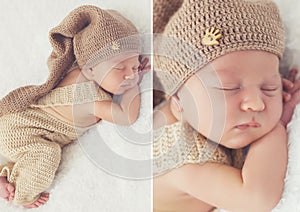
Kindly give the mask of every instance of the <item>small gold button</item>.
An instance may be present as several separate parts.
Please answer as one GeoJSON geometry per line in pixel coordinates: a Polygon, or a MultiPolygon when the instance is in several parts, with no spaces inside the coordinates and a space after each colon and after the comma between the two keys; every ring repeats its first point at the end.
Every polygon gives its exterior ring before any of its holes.
{"type": "Polygon", "coordinates": [[[114,41],[113,43],[112,41],[112,46],[110,47],[114,50],[119,50],[120,48],[120,43],[118,41],[114,41]]]}
{"type": "Polygon", "coordinates": [[[220,30],[216,29],[213,27],[210,29],[206,29],[204,37],[202,39],[202,43],[205,45],[211,46],[216,45],[220,44],[219,43],[218,38],[219,40],[222,36],[222,33],[221,35],[220,30]]]}

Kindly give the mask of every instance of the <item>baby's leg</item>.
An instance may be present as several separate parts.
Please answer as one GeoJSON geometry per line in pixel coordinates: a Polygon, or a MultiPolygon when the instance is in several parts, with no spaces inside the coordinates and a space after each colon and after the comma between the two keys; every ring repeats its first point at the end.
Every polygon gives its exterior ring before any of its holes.
{"type": "Polygon", "coordinates": [[[14,190],[15,190],[13,185],[9,184],[6,178],[7,177],[0,177],[0,197],[6,199],[8,201],[14,200],[13,199],[15,194],[14,190]]]}
{"type": "Polygon", "coordinates": [[[9,182],[15,185],[15,190],[14,203],[21,205],[27,206],[33,203],[38,206],[44,203],[48,200],[47,196],[40,194],[43,192],[50,186],[54,178],[55,174],[60,162],[61,154],[61,148],[57,143],[48,141],[38,136],[32,136],[29,141],[22,141],[18,147],[15,143],[13,149],[11,143],[7,145],[2,145],[6,142],[2,142],[0,148],[2,150],[6,148],[5,153],[6,157],[14,161],[16,161],[14,165],[8,178],[7,178],[9,182]]]}

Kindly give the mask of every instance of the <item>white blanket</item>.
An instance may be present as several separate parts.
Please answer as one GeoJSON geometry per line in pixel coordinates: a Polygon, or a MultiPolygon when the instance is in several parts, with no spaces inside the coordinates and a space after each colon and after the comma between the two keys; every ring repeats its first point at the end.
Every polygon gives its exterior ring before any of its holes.
{"type": "MultiPolygon", "coordinates": [[[[300,106],[299,104],[295,110],[294,115],[291,121],[287,126],[288,134],[288,151],[289,149],[288,158],[288,169],[286,174],[284,192],[280,202],[277,206],[273,211],[276,212],[300,212],[300,106]]],[[[286,32],[286,50],[281,65],[281,69],[282,73],[286,73],[289,70],[294,67],[298,68],[300,71],[300,21],[299,23],[300,15],[299,11],[300,7],[300,0],[291,0],[287,1],[281,0],[276,0],[279,6],[285,26],[286,32]]]]}

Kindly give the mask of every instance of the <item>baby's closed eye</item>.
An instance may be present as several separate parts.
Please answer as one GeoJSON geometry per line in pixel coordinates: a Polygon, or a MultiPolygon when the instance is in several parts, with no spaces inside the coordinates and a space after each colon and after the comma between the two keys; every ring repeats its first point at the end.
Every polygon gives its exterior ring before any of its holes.
{"type": "Polygon", "coordinates": [[[276,95],[278,92],[279,91],[281,91],[280,86],[273,85],[271,86],[262,86],[261,89],[263,93],[267,96],[271,97],[276,95]]]}
{"type": "Polygon", "coordinates": [[[125,67],[119,66],[115,67],[112,69],[120,70],[121,71],[125,69],[125,67]]]}
{"type": "Polygon", "coordinates": [[[241,89],[241,85],[237,83],[223,83],[223,84],[218,86],[214,86],[215,89],[223,91],[239,91],[241,89]]]}

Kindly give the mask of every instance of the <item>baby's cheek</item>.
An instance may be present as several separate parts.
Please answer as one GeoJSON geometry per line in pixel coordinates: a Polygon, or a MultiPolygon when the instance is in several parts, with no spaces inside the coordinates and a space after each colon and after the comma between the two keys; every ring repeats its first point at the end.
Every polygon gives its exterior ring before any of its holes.
{"type": "Polygon", "coordinates": [[[187,121],[190,125],[200,133],[205,136],[209,138],[212,133],[212,126],[217,123],[213,121],[216,121],[216,117],[214,117],[213,111],[209,102],[203,102],[202,100],[202,103],[198,102],[191,102],[183,107],[183,119],[187,121]]]}
{"type": "Polygon", "coordinates": [[[264,100],[265,104],[266,107],[265,107],[270,113],[274,113],[273,115],[277,117],[278,115],[280,118],[280,113],[282,112],[283,108],[283,104],[282,95],[277,95],[272,98],[269,98],[264,100]]]}
{"type": "Polygon", "coordinates": [[[269,113],[269,116],[273,119],[274,119],[275,122],[278,122],[280,119],[283,111],[283,107],[282,102],[275,104],[272,109],[269,113]]]}

